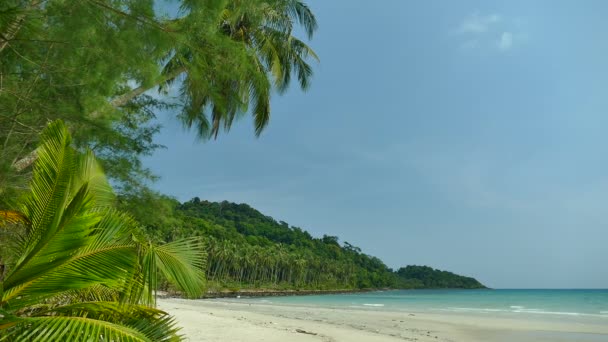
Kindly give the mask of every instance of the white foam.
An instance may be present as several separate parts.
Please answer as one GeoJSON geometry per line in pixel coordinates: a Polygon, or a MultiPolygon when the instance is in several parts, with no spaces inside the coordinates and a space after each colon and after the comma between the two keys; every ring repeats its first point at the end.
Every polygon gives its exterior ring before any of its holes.
{"type": "Polygon", "coordinates": [[[596,317],[608,318],[608,311],[601,311],[599,315],[597,314],[593,314],[573,312],[548,311],[541,309],[515,309],[512,305],[510,310],[504,309],[478,308],[453,307],[438,309],[442,311],[457,312],[488,313],[496,313],[500,312],[509,313],[522,313],[527,314],[550,315],[575,316],[596,317]]]}
{"type": "Polygon", "coordinates": [[[364,306],[379,307],[384,307],[384,304],[366,304],[368,303],[362,305],[364,306]]]}
{"type": "Polygon", "coordinates": [[[523,306],[510,306],[511,309],[525,309],[525,307],[523,306]]]}
{"type": "Polygon", "coordinates": [[[444,309],[440,309],[441,311],[462,312],[473,312],[480,313],[499,312],[510,312],[510,310],[497,309],[477,308],[471,308],[453,307],[452,307],[444,309]]]}
{"type": "Polygon", "coordinates": [[[580,316],[585,315],[585,314],[574,312],[555,312],[551,311],[535,310],[531,309],[529,310],[525,310],[515,311],[513,312],[522,313],[540,314],[555,315],[578,316],[580,316]]]}

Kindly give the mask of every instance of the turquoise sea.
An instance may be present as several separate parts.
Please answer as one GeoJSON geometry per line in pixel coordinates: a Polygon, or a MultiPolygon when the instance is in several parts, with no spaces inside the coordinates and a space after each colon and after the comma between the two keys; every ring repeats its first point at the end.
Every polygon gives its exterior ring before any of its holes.
{"type": "Polygon", "coordinates": [[[560,320],[565,319],[572,320],[593,321],[597,323],[608,324],[608,290],[542,290],[538,289],[526,290],[496,289],[498,290],[405,290],[329,295],[296,296],[242,299],[250,301],[287,305],[330,307],[339,308],[353,308],[367,310],[449,313],[496,316],[518,318],[535,318],[553,320],[560,320]]]}

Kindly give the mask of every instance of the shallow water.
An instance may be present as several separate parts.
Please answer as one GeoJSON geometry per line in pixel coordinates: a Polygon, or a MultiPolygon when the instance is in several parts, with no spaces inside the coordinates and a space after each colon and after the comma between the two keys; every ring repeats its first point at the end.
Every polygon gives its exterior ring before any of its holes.
{"type": "Polygon", "coordinates": [[[525,341],[540,341],[563,342],[607,342],[607,336],[603,334],[583,333],[559,332],[537,331],[527,331],[525,332],[501,332],[501,336],[494,336],[492,339],[493,342],[502,342],[525,341]]]}
{"type": "Polygon", "coordinates": [[[330,295],[297,296],[262,298],[240,299],[247,301],[288,305],[351,308],[366,310],[406,311],[465,314],[518,318],[552,320],[573,320],[608,324],[608,290],[538,290],[422,290],[388,291],[330,295]]]}

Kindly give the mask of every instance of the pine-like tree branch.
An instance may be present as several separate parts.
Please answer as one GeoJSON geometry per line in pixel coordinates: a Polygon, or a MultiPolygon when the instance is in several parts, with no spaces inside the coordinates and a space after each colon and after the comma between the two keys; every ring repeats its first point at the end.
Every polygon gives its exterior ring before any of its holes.
{"type": "Polygon", "coordinates": [[[2,52],[9,44],[11,40],[13,40],[22,27],[25,20],[26,14],[25,12],[30,10],[36,7],[40,4],[40,1],[33,1],[30,5],[23,9],[23,13],[17,15],[13,21],[7,27],[5,32],[0,33],[0,52],[2,52]]]}
{"type": "Polygon", "coordinates": [[[20,29],[25,19],[25,14],[19,14],[15,19],[15,20],[10,23],[4,33],[0,33],[0,53],[8,46],[10,41],[14,38],[20,29]]]}
{"type": "MultiPolygon", "coordinates": [[[[170,72],[162,77],[156,82],[154,84],[147,86],[140,86],[132,90],[109,101],[110,105],[115,108],[119,108],[125,105],[138,96],[159,85],[175,78],[186,71],[186,67],[180,67],[170,72]]],[[[33,164],[38,157],[36,149],[24,157],[13,163],[13,167],[16,171],[21,172],[33,164]]],[[[89,114],[89,117],[93,119],[100,117],[101,111],[97,110],[89,114]]]]}

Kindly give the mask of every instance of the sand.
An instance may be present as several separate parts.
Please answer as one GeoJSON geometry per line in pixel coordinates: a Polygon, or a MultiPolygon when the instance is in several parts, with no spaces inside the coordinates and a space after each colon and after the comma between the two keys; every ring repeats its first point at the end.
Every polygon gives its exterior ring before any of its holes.
{"type": "Polygon", "coordinates": [[[288,341],[343,341],[354,342],[399,341],[435,341],[452,342],[463,341],[505,342],[509,341],[528,342],[577,342],[608,341],[608,321],[590,323],[567,319],[563,320],[544,321],[532,319],[517,319],[486,316],[482,317],[466,315],[411,312],[389,312],[376,310],[336,309],[291,306],[216,300],[160,299],[158,303],[159,308],[168,312],[176,318],[183,334],[191,341],[279,342],[288,341]]]}

